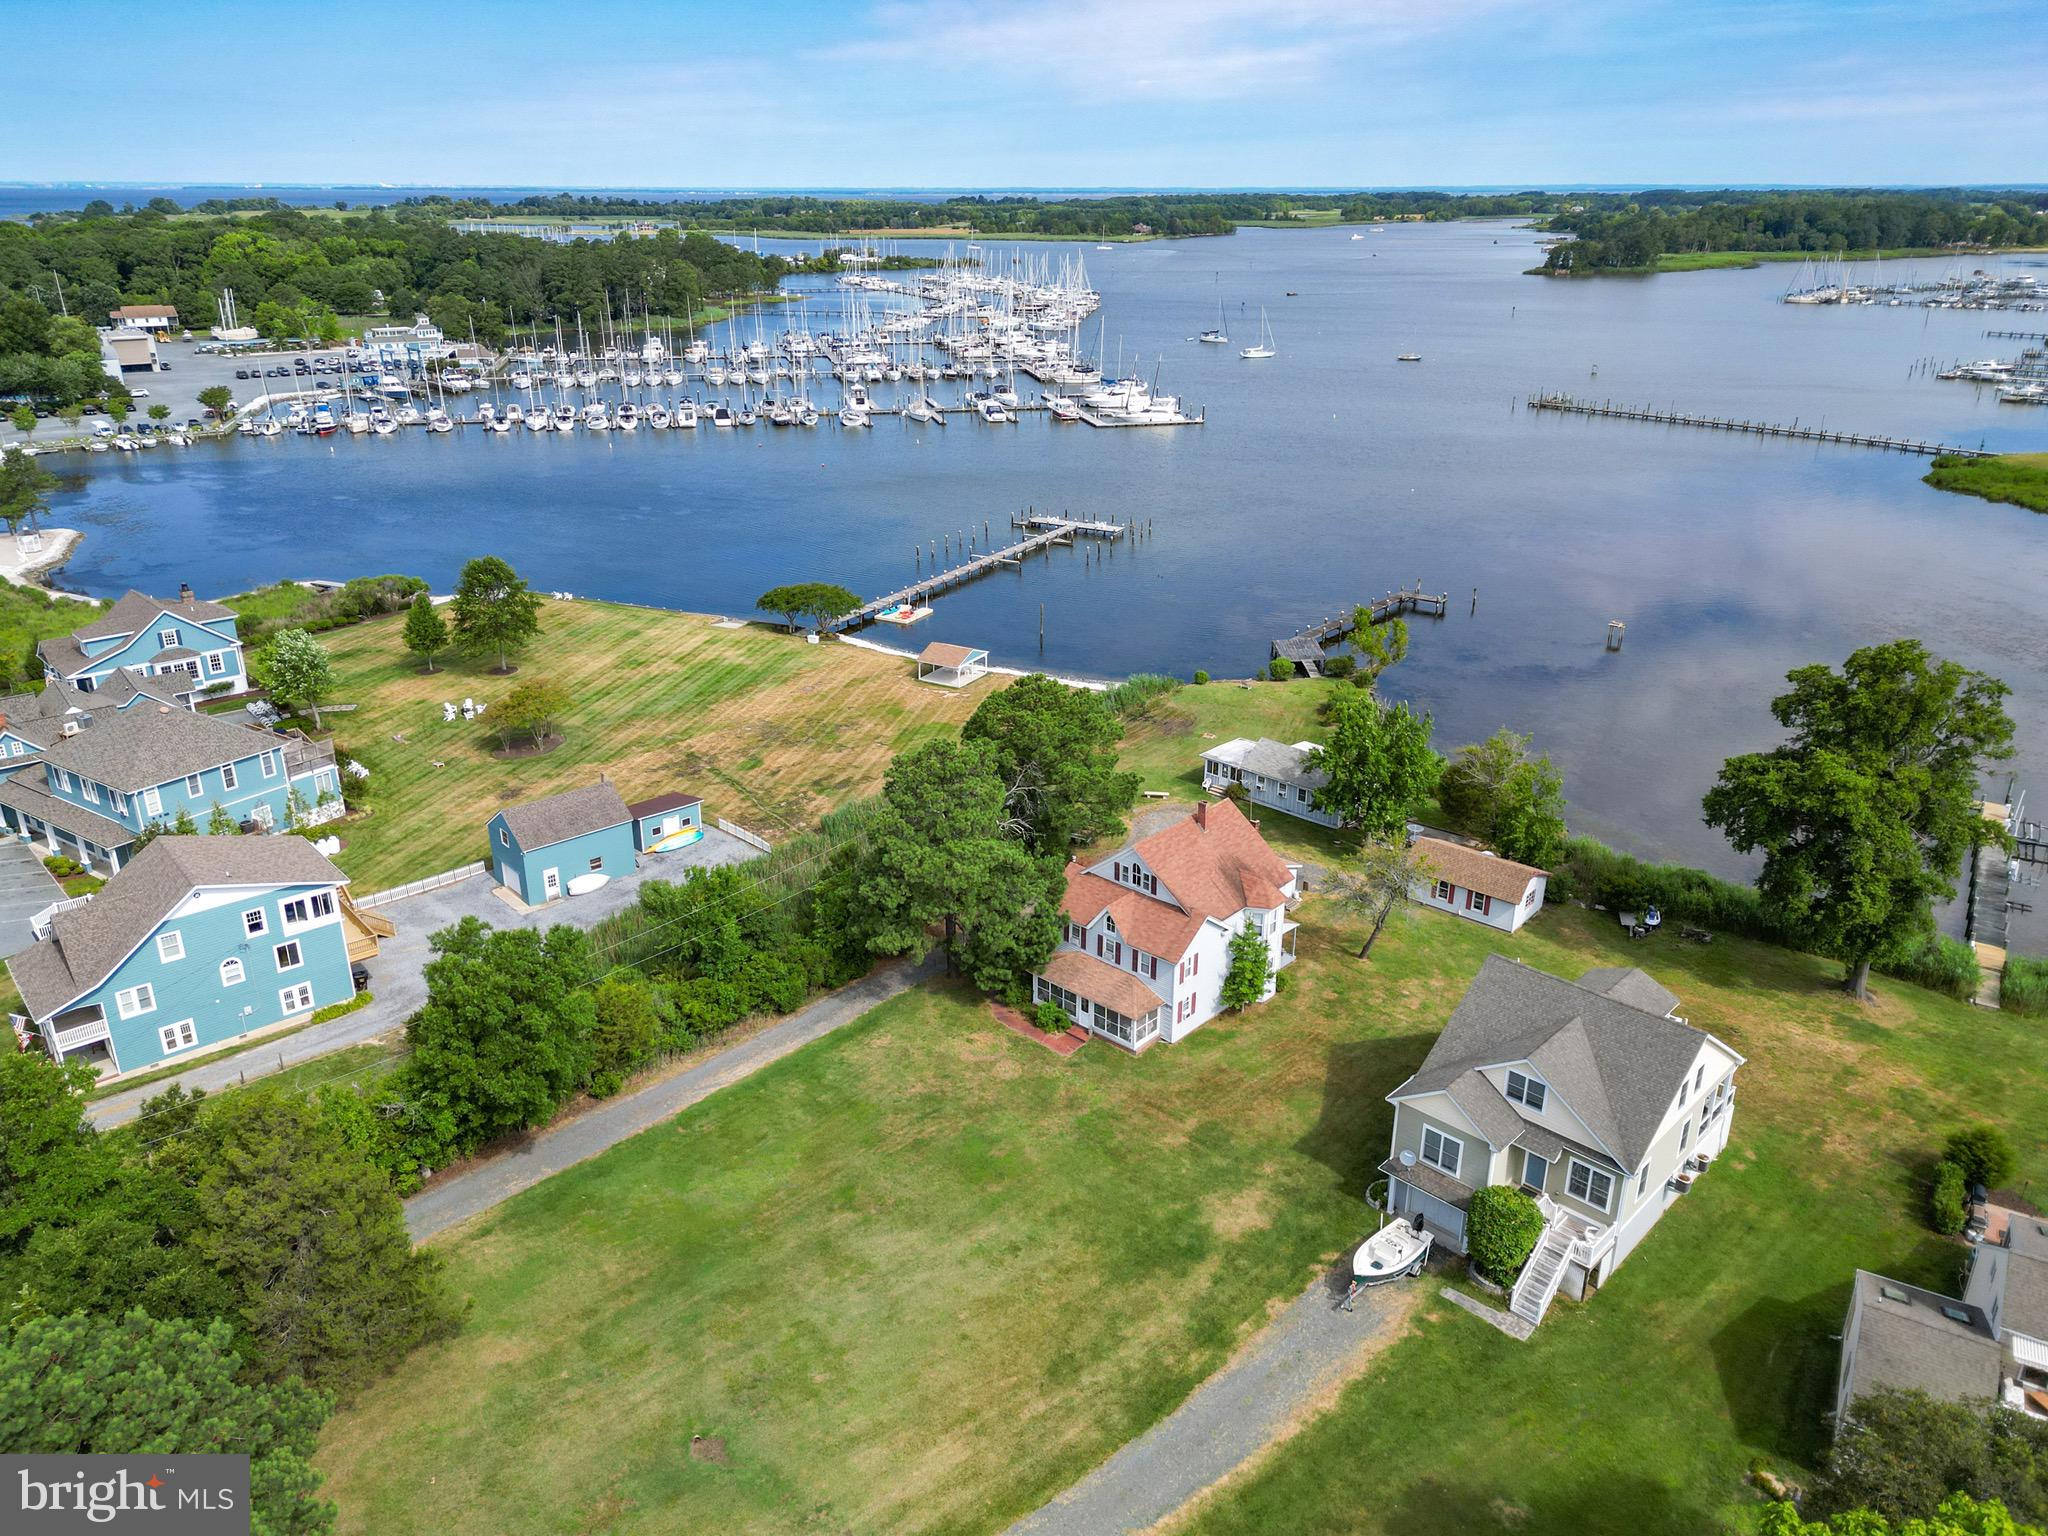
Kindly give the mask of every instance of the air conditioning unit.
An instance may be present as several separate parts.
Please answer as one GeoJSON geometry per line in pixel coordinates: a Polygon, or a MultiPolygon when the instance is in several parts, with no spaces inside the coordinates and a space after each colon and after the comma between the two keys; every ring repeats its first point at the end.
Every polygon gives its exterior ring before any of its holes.
{"type": "Polygon", "coordinates": [[[60,734],[65,738],[74,737],[82,731],[82,725],[76,720],[66,719],[60,729],[60,734]]]}

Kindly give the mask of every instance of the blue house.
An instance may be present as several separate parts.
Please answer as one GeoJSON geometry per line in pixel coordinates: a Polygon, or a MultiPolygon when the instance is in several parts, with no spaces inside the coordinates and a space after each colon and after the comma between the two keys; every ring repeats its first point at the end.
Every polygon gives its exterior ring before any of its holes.
{"type": "Polygon", "coordinates": [[[501,810],[489,819],[487,830],[494,877],[530,906],[559,899],[577,878],[598,873],[616,878],[635,869],[634,817],[610,783],[601,782],[501,810]]]}
{"type": "Polygon", "coordinates": [[[198,831],[206,831],[217,808],[242,831],[272,831],[331,819],[344,811],[332,748],[297,733],[279,734],[167,704],[139,691],[113,707],[92,702],[99,694],[71,694],[89,706],[35,719],[7,719],[7,732],[37,749],[31,755],[0,757],[0,825],[94,869],[118,871],[130,843],[152,823],[173,827],[184,812],[198,831]]]}
{"type": "Polygon", "coordinates": [[[304,838],[162,836],[150,843],[95,896],[66,903],[45,920],[34,945],[6,959],[27,1015],[53,1058],[84,1058],[122,1074],[250,1035],[354,997],[350,949],[357,932],[344,890],[347,878],[304,838]]]}
{"type": "Polygon", "coordinates": [[[629,805],[627,809],[633,820],[633,846],[641,853],[667,852],[699,841],[703,835],[700,797],[672,792],[629,805]]]}
{"type": "Polygon", "coordinates": [[[91,693],[113,674],[127,668],[143,678],[164,678],[178,696],[174,702],[187,703],[202,691],[239,692],[248,686],[235,612],[222,605],[195,599],[188,585],[173,602],[131,589],[98,618],[65,636],[40,642],[36,651],[49,679],[91,693]]]}

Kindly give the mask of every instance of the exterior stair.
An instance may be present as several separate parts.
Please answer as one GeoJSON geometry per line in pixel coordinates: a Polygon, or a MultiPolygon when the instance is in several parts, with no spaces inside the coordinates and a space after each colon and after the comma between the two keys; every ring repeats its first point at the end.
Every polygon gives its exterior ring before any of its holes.
{"type": "Polygon", "coordinates": [[[1573,1239],[1562,1221],[1554,1220],[1548,1223],[1515,1285],[1510,1297],[1510,1311],[1533,1327],[1540,1324],[1559,1287],[1569,1259],[1573,1239]]]}

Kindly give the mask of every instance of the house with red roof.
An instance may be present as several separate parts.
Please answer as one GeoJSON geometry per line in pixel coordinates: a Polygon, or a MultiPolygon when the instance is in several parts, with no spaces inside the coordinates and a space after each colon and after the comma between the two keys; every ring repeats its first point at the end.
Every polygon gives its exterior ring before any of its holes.
{"type": "Polygon", "coordinates": [[[1266,937],[1273,973],[1294,961],[1288,905],[1300,895],[1300,868],[1277,855],[1233,803],[1226,800],[1195,806],[1189,814],[1090,863],[1072,862],[1067,869],[1062,943],[1033,977],[1034,1002],[1052,1002],[1090,1032],[1133,1051],[1183,1038],[1220,1012],[1219,993],[1228,970],[1230,941],[1249,925],[1266,937]]]}

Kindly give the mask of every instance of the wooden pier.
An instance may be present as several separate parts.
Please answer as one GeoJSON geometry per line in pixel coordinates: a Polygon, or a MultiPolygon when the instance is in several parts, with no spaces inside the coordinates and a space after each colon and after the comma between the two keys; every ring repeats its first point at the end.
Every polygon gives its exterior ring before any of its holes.
{"type": "Polygon", "coordinates": [[[1984,450],[1871,434],[1849,432],[1801,425],[1741,420],[1645,407],[1633,407],[1580,400],[1565,394],[1533,394],[1528,401],[1530,409],[1749,434],[1759,436],[1888,450],[1928,456],[1985,457],[1984,450]]]}
{"type": "Polygon", "coordinates": [[[1117,541],[1132,531],[1129,526],[1109,521],[1081,519],[1028,512],[1011,516],[1011,527],[1025,531],[1025,537],[1005,547],[974,555],[947,569],[936,571],[915,583],[874,599],[825,628],[834,631],[851,631],[873,623],[884,610],[898,605],[921,606],[933,597],[1004,568],[1015,568],[1031,555],[1086,538],[1117,541]]]}
{"type": "MultiPolygon", "coordinates": [[[[1271,644],[1271,659],[1286,659],[1313,676],[1322,675],[1326,648],[1354,631],[1356,614],[1327,617],[1271,644]]],[[[1418,581],[1414,587],[1393,591],[1358,606],[1366,609],[1373,626],[1416,612],[1442,618],[1447,612],[1448,594],[1423,592],[1418,581]]]]}
{"type": "Polygon", "coordinates": [[[2030,332],[2010,330],[1988,330],[1983,333],[1987,338],[2006,339],[2017,339],[2033,341],[2048,340],[2048,332],[2030,332]]]}

